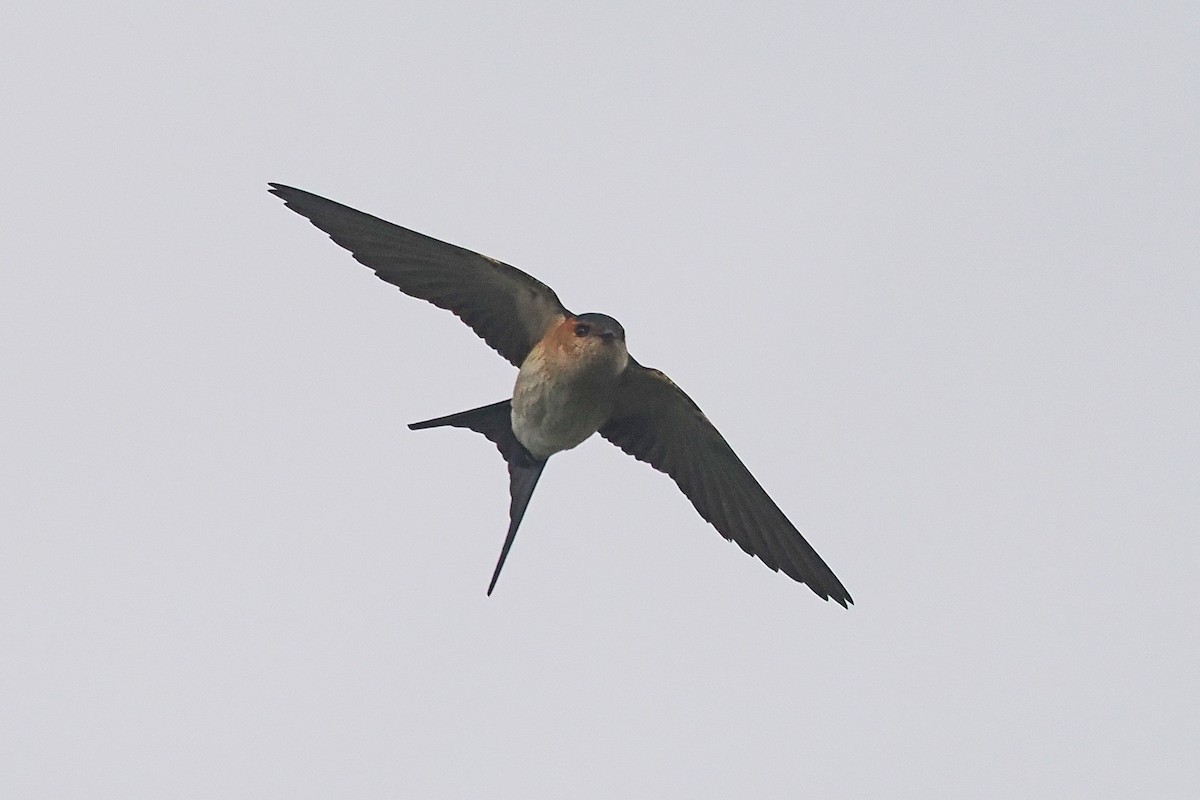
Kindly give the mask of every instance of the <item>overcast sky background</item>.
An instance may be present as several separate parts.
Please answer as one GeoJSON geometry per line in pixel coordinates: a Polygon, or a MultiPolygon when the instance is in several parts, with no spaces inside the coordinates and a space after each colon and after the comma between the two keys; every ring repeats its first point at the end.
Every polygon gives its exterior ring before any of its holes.
{"type": "Polygon", "coordinates": [[[1200,11],[1195,4],[625,4],[604,9],[553,3],[204,4],[15,2],[5,6],[0,45],[0,796],[14,798],[771,797],[1194,797],[1200,794],[1200,538],[1200,11]],[[404,424],[506,398],[516,372],[449,314],[399,294],[266,192],[266,181],[287,182],[519,266],[554,287],[568,308],[618,317],[638,360],[663,369],[697,401],[856,598],[846,612],[722,541],[666,478],[598,438],[550,462],[493,598],[484,593],[507,523],[506,473],[491,444],[463,430],[409,432],[404,424]]]}

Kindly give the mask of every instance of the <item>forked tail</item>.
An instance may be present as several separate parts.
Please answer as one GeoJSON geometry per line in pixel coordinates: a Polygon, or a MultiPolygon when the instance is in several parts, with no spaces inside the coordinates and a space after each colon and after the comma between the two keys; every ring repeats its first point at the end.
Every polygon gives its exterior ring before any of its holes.
{"type": "Polygon", "coordinates": [[[546,461],[535,459],[517,439],[511,428],[511,401],[506,401],[438,418],[410,424],[409,428],[415,430],[444,426],[451,426],[469,429],[482,434],[495,444],[507,463],[510,479],[510,525],[487,592],[490,597],[505,562],[519,526],[546,461]]]}

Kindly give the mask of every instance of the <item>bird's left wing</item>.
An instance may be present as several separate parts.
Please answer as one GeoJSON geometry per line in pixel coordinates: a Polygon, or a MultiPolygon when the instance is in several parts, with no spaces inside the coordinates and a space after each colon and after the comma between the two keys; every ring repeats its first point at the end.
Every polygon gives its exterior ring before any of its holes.
{"type": "Polygon", "coordinates": [[[696,404],[662,372],[643,367],[631,358],[618,390],[615,413],[598,433],[629,454],[669,475],[693,504],[699,513],[723,535],[770,566],[809,586],[818,595],[846,606],[853,601],[841,582],[776,505],[696,404]]]}
{"type": "Polygon", "coordinates": [[[531,349],[553,325],[569,314],[551,288],[519,269],[471,251],[432,238],[305,191],[272,182],[270,191],[284,200],[286,206],[305,217],[383,279],[406,293],[453,312],[500,354],[519,367],[531,349]]]}

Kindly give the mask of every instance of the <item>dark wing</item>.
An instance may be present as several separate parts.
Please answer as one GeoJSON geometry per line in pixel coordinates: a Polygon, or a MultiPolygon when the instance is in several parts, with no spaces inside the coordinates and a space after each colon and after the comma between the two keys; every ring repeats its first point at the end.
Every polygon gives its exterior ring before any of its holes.
{"type": "Polygon", "coordinates": [[[453,312],[512,364],[520,366],[532,347],[553,324],[569,314],[549,287],[519,269],[454,245],[448,244],[310,193],[271,182],[269,191],[283,199],[288,207],[307,218],[381,278],[411,295],[453,312]]]}
{"type": "Polygon", "coordinates": [[[844,586],[773,501],[694,402],[663,373],[643,367],[631,358],[618,392],[616,411],[599,433],[627,453],[669,475],[704,518],[726,538],[735,541],[743,550],[807,586],[824,599],[831,598],[845,607],[853,601],[844,586]]]}

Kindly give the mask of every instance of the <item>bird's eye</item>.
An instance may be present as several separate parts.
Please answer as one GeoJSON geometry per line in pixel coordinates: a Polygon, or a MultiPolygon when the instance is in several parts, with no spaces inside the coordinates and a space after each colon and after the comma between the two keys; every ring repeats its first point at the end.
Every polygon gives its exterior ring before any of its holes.
{"type": "Polygon", "coordinates": [[[601,339],[606,342],[612,342],[615,338],[615,333],[611,331],[605,331],[599,335],[601,339]]]}
{"type": "Polygon", "coordinates": [[[577,337],[583,337],[588,335],[590,331],[590,325],[583,323],[575,325],[574,332],[577,337]]]}

